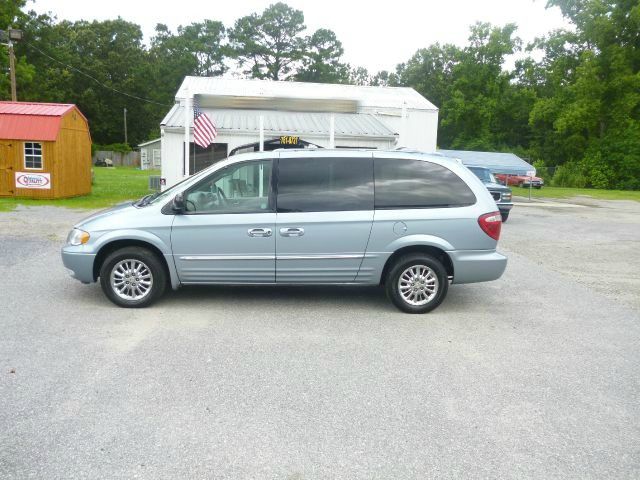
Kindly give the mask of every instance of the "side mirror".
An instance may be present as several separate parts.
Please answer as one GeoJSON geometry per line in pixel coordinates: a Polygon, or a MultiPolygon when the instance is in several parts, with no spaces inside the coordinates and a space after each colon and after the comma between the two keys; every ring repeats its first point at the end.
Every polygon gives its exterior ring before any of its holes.
{"type": "Polygon", "coordinates": [[[184,197],[182,193],[178,193],[174,198],[172,202],[172,208],[173,212],[177,214],[184,213],[186,210],[186,203],[184,199],[184,197]]]}

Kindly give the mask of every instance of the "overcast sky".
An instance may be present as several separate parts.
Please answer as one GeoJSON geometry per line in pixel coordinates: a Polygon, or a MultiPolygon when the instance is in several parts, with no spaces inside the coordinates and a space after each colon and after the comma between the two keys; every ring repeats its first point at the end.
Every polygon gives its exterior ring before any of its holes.
{"type": "MultiPolygon", "coordinates": [[[[545,9],[546,0],[399,0],[389,1],[287,0],[287,4],[304,12],[306,25],[310,31],[323,27],[333,30],[343,44],[345,52],[344,60],[356,66],[364,66],[372,72],[395,69],[396,64],[408,60],[417,49],[437,42],[464,45],[467,39],[469,26],[478,21],[487,21],[499,26],[512,21],[518,25],[518,35],[526,42],[555,29],[568,26],[557,8],[545,9]]],[[[28,8],[40,13],[51,12],[60,20],[104,20],[118,16],[141,25],[147,41],[157,23],[167,24],[173,31],[180,24],[187,24],[207,18],[220,21],[230,27],[237,18],[255,12],[260,12],[274,1],[249,0],[213,1],[182,0],[178,2],[122,0],[91,1],[83,0],[37,0],[28,4],[28,8]]]]}

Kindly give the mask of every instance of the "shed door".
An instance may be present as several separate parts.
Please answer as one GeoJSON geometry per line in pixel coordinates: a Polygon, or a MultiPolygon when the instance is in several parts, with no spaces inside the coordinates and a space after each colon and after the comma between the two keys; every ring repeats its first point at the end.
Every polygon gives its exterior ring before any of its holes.
{"type": "Polygon", "coordinates": [[[0,142],[0,196],[13,196],[14,192],[13,184],[14,178],[13,158],[15,145],[8,142],[0,142]]]}

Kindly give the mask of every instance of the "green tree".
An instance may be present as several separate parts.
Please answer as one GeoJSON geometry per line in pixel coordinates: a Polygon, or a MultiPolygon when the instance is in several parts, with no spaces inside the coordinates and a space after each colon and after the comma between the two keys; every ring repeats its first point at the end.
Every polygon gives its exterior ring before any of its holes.
{"type": "Polygon", "coordinates": [[[305,52],[305,40],[301,34],[305,29],[304,16],[301,11],[294,9],[283,3],[279,2],[270,6],[260,14],[255,13],[238,19],[229,33],[229,37],[233,55],[237,60],[244,73],[259,79],[285,80],[295,75],[300,67],[305,52]]]}
{"type": "MultiPolygon", "coordinates": [[[[0,30],[4,30],[11,27],[16,28],[24,28],[26,17],[22,10],[26,4],[26,0],[0,0],[0,30]]],[[[18,43],[14,48],[16,59],[16,80],[18,100],[23,98],[23,89],[29,86],[33,81],[35,70],[34,66],[30,64],[25,56],[21,54],[21,50],[18,43]]],[[[0,47],[0,69],[3,73],[0,77],[0,100],[11,99],[11,87],[9,71],[9,54],[8,47],[3,43],[0,47]]]]}
{"type": "Polygon", "coordinates": [[[29,23],[29,37],[24,46],[28,58],[36,67],[35,79],[28,93],[30,100],[75,103],[89,119],[93,141],[97,143],[115,143],[124,141],[123,109],[127,107],[129,142],[134,143],[145,139],[152,125],[157,125],[159,118],[149,118],[147,103],[139,99],[147,96],[147,79],[142,75],[147,58],[142,41],[142,33],[139,26],[121,19],[102,21],[55,22],[50,17],[33,15],[29,23]]]}
{"type": "Polygon", "coordinates": [[[150,53],[159,60],[178,67],[180,71],[186,71],[187,75],[206,76],[216,76],[224,74],[228,68],[225,64],[225,59],[228,53],[224,42],[226,38],[226,31],[224,26],[220,21],[207,20],[179,27],[176,35],[172,34],[166,25],[160,24],[156,25],[156,34],[151,41],[150,53]]]}
{"type": "Polygon", "coordinates": [[[440,108],[439,146],[446,148],[485,150],[524,148],[528,147],[528,123],[529,111],[534,98],[534,92],[513,84],[514,73],[503,71],[503,65],[507,56],[520,50],[520,40],[514,36],[516,29],[514,24],[498,27],[485,23],[478,23],[471,27],[468,45],[464,49],[451,45],[436,44],[420,50],[407,62],[398,66],[397,76],[401,84],[413,87],[440,108]]]}
{"type": "Polygon", "coordinates": [[[337,38],[333,31],[326,29],[319,29],[306,38],[302,58],[302,65],[295,76],[295,80],[306,82],[329,83],[344,83],[348,82],[349,76],[348,66],[340,61],[344,51],[341,43],[337,38]]]}
{"type": "Polygon", "coordinates": [[[540,77],[544,79],[539,88],[539,97],[531,111],[530,120],[534,138],[532,149],[534,155],[554,165],[570,164],[584,174],[589,185],[597,187],[640,188],[640,79],[640,7],[637,1],[627,0],[604,1],[600,0],[551,0],[547,5],[559,7],[564,15],[575,24],[575,32],[555,32],[547,38],[539,40],[536,46],[544,50],[545,56],[539,67],[540,77]]]}

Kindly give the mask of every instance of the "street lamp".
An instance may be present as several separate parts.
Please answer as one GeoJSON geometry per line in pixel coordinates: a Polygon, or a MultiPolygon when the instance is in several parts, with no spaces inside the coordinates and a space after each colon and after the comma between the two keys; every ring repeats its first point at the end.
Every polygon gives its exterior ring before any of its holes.
{"type": "Polygon", "coordinates": [[[0,29],[0,38],[8,46],[9,54],[11,90],[12,101],[17,101],[15,70],[15,57],[13,47],[13,42],[20,41],[23,39],[23,30],[10,28],[5,31],[0,29]]]}

